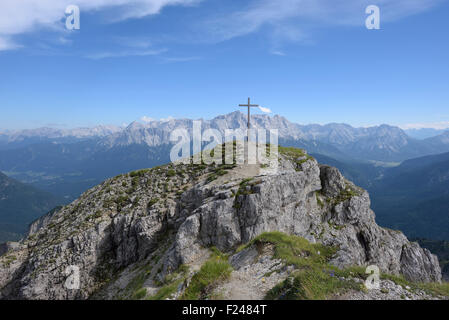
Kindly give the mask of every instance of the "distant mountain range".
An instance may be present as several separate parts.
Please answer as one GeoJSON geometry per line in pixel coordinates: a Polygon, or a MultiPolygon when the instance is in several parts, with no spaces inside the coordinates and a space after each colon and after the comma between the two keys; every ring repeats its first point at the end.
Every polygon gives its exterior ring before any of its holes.
{"type": "Polygon", "coordinates": [[[96,127],[88,128],[62,129],[49,128],[45,127],[43,128],[0,132],[0,149],[8,149],[12,147],[15,148],[29,145],[41,142],[74,142],[86,139],[88,139],[104,137],[123,130],[123,128],[115,126],[107,126],[101,125],[96,127]]]}
{"type": "MultiPolygon", "coordinates": [[[[293,123],[278,115],[271,116],[255,114],[251,119],[254,128],[278,129],[280,145],[304,148],[320,162],[338,167],[346,177],[370,191],[374,207],[380,224],[404,230],[407,235],[449,240],[447,216],[449,201],[447,178],[448,161],[442,153],[449,152],[449,131],[423,139],[412,138],[405,131],[393,126],[383,125],[367,128],[355,128],[347,124],[303,125],[293,123]]],[[[10,177],[64,198],[64,202],[69,202],[91,187],[110,177],[126,172],[168,163],[172,145],[169,139],[172,130],[183,128],[192,133],[193,119],[172,119],[166,121],[134,122],[126,127],[102,126],[68,130],[52,129],[48,128],[0,133],[0,169],[10,177]]],[[[227,129],[246,129],[246,115],[238,111],[208,120],[202,120],[202,129],[214,128],[223,133],[227,129]]]]}
{"type": "MultiPolygon", "coordinates": [[[[5,132],[0,135],[0,170],[15,178],[71,200],[90,187],[113,175],[141,168],[154,166],[168,162],[171,145],[169,138],[174,129],[184,128],[191,133],[193,124],[193,119],[172,119],[166,121],[134,122],[125,128],[106,126],[68,130],[51,129],[47,128],[14,132],[5,132]]],[[[400,128],[387,125],[365,128],[355,128],[347,124],[303,125],[293,123],[278,115],[272,116],[255,114],[251,118],[253,127],[267,129],[278,129],[280,144],[305,148],[311,153],[320,154],[341,161],[355,163],[379,162],[383,164],[390,162],[398,163],[404,160],[427,155],[449,152],[449,132],[430,138],[419,140],[411,138],[400,128]]],[[[202,129],[214,128],[223,133],[227,129],[246,129],[246,114],[237,111],[232,113],[219,116],[211,120],[202,120],[202,129]]]]}
{"type": "Polygon", "coordinates": [[[441,134],[448,130],[449,130],[449,127],[448,129],[444,129],[424,128],[421,128],[417,129],[405,129],[404,132],[411,137],[417,139],[424,139],[436,136],[441,134]]]}
{"type": "Polygon", "coordinates": [[[6,176],[0,172],[0,243],[6,240],[11,240],[19,238],[22,233],[26,231],[27,225],[37,218],[46,213],[58,205],[62,203],[62,200],[46,192],[37,189],[33,187],[19,182],[6,176]]]}
{"type": "MultiPolygon", "coordinates": [[[[310,152],[319,151],[324,154],[345,159],[350,158],[360,160],[371,160],[387,162],[397,162],[425,155],[437,154],[449,150],[449,132],[445,132],[440,135],[422,140],[411,138],[400,128],[387,125],[383,125],[366,128],[355,128],[347,124],[303,125],[292,123],[282,116],[253,115],[251,120],[253,128],[272,129],[278,129],[280,140],[287,142],[301,143],[309,147],[310,152]]],[[[170,133],[175,129],[184,128],[191,132],[193,120],[187,119],[173,119],[168,121],[153,121],[146,123],[134,122],[122,130],[105,137],[101,140],[100,144],[110,147],[125,146],[132,144],[145,144],[149,146],[157,146],[169,143],[170,133]]],[[[225,129],[246,128],[246,115],[238,111],[226,115],[219,116],[211,120],[201,120],[203,130],[210,128],[216,129],[223,133],[225,129]]]]}
{"type": "MultiPolygon", "coordinates": [[[[347,157],[362,160],[393,161],[401,161],[415,157],[424,155],[441,153],[441,148],[449,150],[449,131],[434,134],[429,138],[422,140],[414,139],[403,130],[397,127],[386,125],[375,126],[366,128],[355,128],[349,125],[333,123],[325,125],[302,125],[290,122],[285,118],[278,115],[272,116],[255,114],[251,119],[253,128],[278,129],[280,138],[286,141],[300,141],[325,146],[330,149],[330,153],[341,152],[347,157]]],[[[104,147],[110,148],[135,144],[152,147],[166,144],[170,144],[169,138],[172,130],[183,128],[191,132],[194,120],[190,119],[169,119],[171,120],[142,122],[136,121],[126,127],[108,126],[99,126],[91,128],[79,128],[67,130],[44,128],[0,133],[0,148],[6,150],[39,143],[71,143],[85,141],[95,141],[97,148],[104,147]]],[[[223,133],[227,129],[246,129],[246,114],[237,111],[226,115],[222,115],[210,120],[199,119],[202,123],[203,130],[211,128],[216,129],[223,133]]],[[[414,130],[407,130],[408,134],[414,130]]]]}

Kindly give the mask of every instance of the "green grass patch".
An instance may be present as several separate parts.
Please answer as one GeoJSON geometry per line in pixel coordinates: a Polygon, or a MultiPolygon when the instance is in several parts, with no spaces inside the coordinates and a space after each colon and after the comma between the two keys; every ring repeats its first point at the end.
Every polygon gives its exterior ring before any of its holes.
{"type": "Polygon", "coordinates": [[[246,245],[238,249],[239,251],[254,244],[261,243],[270,243],[274,245],[275,249],[274,257],[283,260],[286,264],[295,266],[299,268],[303,267],[322,266],[336,253],[337,248],[326,246],[318,243],[312,244],[304,238],[288,235],[284,233],[275,231],[261,234],[246,245]]]}
{"type": "Polygon", "coordinates": [[[353,197],[361,195],[358,192],[349,187],[345,188],[347,189],[342,190],[338,196],[336,198],[332,199],[334,205],[341,203],[353,197]]]}
{"type": "Polygon", "coordinates": [[[158,198],[155,198],[151,199],[148,203],[148,208],[150,208],[160,200],[158,198]]]}
{"type": "Polygon", "coordinates": [[[169,169],[166,174],[167,177],[172,177],[176,175],[176,171],[172,169],[169,169]]]}
{"type": "Polygon", "coordinates": [[[227,170],[231,170],[237,166],[233,164],[222,164],[217,167],[216,168],[213,172],[209,174],[207,178],[207,182],[211,182],[215,180],[219,177],[225,175],[230,171],[227,170]]]}
{"type": "Polygon", "coordinates": [[[304,269],[294,272],[292,275],[269,291],[265,298],[269,300],[281,299],[282,300],[325,300],[335,293],[350,289],[357,290],[361,290],[361,285],[349,280],[341,280],[338,278],[330,271],[318,269],[304,269]]]}
{"type": "Polygon", "coordinates": [[[146,271],[142,271],[133,278],[128,284],[125,289],[125,292],[128,292],[128,296],[132,299],[142,299],[143,297],[139,298],[135,298],[142,294],[143,285],[146,279],[147,273],[146,271]]]}
{"type": "Polygon", "coordinates": [[[346,279],[339,280],[340,277],[348,278],[351,274],[355,278],[364,271],[364,269],[355,267],[341,270],[329,264],[329,260],[333,257],[338,248],[323,245],[318,243],[313,244],[303,238],[295,236],[291,236],[280,232],[269,232],[260,235],[247,244],[237,249],[240,251],[250,246],[269,243],[274,245],[274,258],[282,260],[287,265],[293,265],[297,269],[286,280],[280,283],[269,291],[266,296],[266,299],[325,299],[335,293],[351,289],[358,290],[363,290],[362,286],[354,281],[346,279]]]}
{"type": "Polygon", "coordinates": [[[120,211],[123,207],[127,206],[130,202],[130,198],[127,196],[123,195],[116,198],[115,202],[117,205],[118,210],[120,211]]]}
{"type": "Polygon", "coordinates": [[[347,278],[351,277],[366,280],[369,275],[369,274],[366,273],[366,267],[360,266],[352,266],[342,269],[335,268],[337,269],[335,269],[336,273],[335,273],[337,277],[342,277],[347,278]]]}
{"type": "Polygon", "coordinates": [[[133,178],[134,177],[141,177],[145,175],[145,173],[149,172],[152,169],[143,169],[141,170],[133,171],[129,173],[129,176],[133,178]]]}
{"type": "Polygon", "coordinates": [[[243,196],[252,194],[254,193],[253,188],[256,185],[261,183],[263,181],[259,180],[253,181],[253,178],[245,178],[247,179],[243,179],[240,183],[239,188],[235,194],[232,194],[235,198],[233,207],[237,209],[241,208],[241,202],[243,200],[238,197],[243,195],[243,196]]]}
{"type": "Polygon", "coordinates": [[[291,147],[285,147],[279,146],[279,153],[283,155],[293,162],[297,165],[296,171],[300,171],[301,169],[301,165],[306,162],[315,158],[307,154],[305,150],[297,148],[291,147]]]}
{"type": "Polygon", "coordinates": [[[329,221],[328,220],[328,225],[332,228],[336,230],[341,230],[345,228],[345,225],[338,225],[333,222],[329,221]]]}
{"type": "Polygon", "coordinates": [[[228,278],[232,272],[232,268],[227,259],[227,256],[223,254],[216,249],[212,249],[213,255],[192,278],[190,283],[181,297],[182,300],[192,300],[207,299],[212,292],[215,285],[219,282],[228,278]]]}
{"type": "Polygon", "coordinates": [[[101,217],[102,217],[103,214],[101,210],[97,210],[94,214],[87,216],[85,220],[88,221],[92,221],[97,219],[101,217]]]}
{"type": "Polygon", "coordinates": [[[3,261],[3,266],[8,267],[9,267],[10,264],[17,260],[17,258],[13,255],[8,255],[10,256],[6,256],[3,261]]]}
{"type": "Polygon", "coordinates": [[[406,280],[404,276],[400,275],[381,274],[381,279],[389,280],[393,282],[398,285],[400,285],[404,288],[408,286],[411,291],[422,290],[429,294],[433,296],[442,296],[449,297],[449,283],[447,282],[439,283],[435,282],[423,283],[419,283],[413,282],[406,280]]]}
{"type": "Polygon", "coordinates": [[[165,300],[175,293],[180,284],[185,280],[183,277],[165,285],[159,289],[155,295],[148,297],[147,296],[147,300],[165,300]]]}
{"type": "MultiPolygon", "coordinates": [[[[181,265],[176,271],[172,273],[167,275],[164,280],[163,285],[157,292],[155,295],[147,297],[146,300],[165,300],[170,297],[176,292],[178,288],[186,279],[189,269],[187,265],[181,265]]],[[[157,256],[156,261],[160,260],[157,256]]]]}
{"type": "Polygon", "coordinates": [[[133,294],[132,299],[133,300],[140,300],[144,298],[145,297],[147,293],[147,289],[146,288],[142,288],[138,290],[133,294]]]}
{"type": "Polygon", "coordinates": [[[385,280],[389,280],[393,282],[398,285],[400,285],[405,288],[406,286],[410,286],[411,287],[415,285],[405,279],[405,277],[401,275],[394,275],[382,273],[380,277],[381,279],[385,280]]]}
{"type": "Polygon", "coordinates": [[[431,283],[423,283],[418,285],[421,289],[434,295],[439,295],[447,297],[449,297],[449,284],[448,282],[440,283],[433,282],[431,283]]]}

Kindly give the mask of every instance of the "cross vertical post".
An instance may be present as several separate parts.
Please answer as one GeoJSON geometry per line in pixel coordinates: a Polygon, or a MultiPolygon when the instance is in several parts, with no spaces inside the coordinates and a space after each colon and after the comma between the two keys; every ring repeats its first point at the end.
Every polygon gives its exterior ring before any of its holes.
{"type": "Polygon", "coordinates": [[[247,128],[250,129],[250,98],[248,98],[248,117],[247,128]]]}
{"type": "Polygon", "coordinates": [[[246,104],[241,104],[238,106],[243,107],[247,107],[248,109],[247,129],[247,144],[245,152],[246,156],[245,163],[249,163],[250,145],[248,144],[250,144],[249,140],[251,124],[250,126],[250,111],[251,107],[259,107],[259,105],[253,104],[252,105],[249,97],[248,99],[248,103],[246,104]]]}
{"type": "Polygon", "coordinates": [[[250,108],[253,107],[259,107],[259,105],[255,104],[251,104],[250,98],[248,98],[248,103],[246,104],[241,104],[238,106],[243,107],[247,107],[248,109],[248,113],[247,128],[248,132],[247,137],[247,141],[249,141],[249,137],[250,123],[250,108]]]}

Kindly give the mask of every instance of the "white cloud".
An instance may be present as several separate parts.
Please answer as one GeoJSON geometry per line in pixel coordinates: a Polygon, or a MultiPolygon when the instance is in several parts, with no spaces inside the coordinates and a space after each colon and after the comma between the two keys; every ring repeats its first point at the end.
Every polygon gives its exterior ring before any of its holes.
{"type": "Polygon", "coordinates": [[[140,120],[142,120],[144,122],[151,122],[156,120],[152,118],[147,116],[142,116],[140,120]]]}
{"type": "Polygon", "coordinates": [[[58,41],[60,42],[58,43],[65,44],[72,44],[73,41],[69,39],[66,37],[60,36],[62,37],[59,37],[58,41]]]}
{"type": "Polygon", "coordinates": [[[283,51],[275,50],[270,52],[272,53],[270,54],[281,56],[286,56],[286,55],[283,51]]]}
{"type": "Polygon", "coordinates": [[[114,50],[104,51],[92,53],[83,56],[88,59],[97,60],[109,58],[119,58],[131,56],[153,56],[160,55],[168,50],[165,48],[152,48],[153,44],[151,40],[147,38],[135,37],[115,37],[112,42],[114,43],[116,49],[114,50]]]}
{"type": "Polygon", "coordinates": [[[167,122],[171,120],[174,120],[175,118],[171,116],[166,117],[168,118],[161,118],[160,121],[163,122],[167,122]]]}
{"type": "Polygon", "coordinates": [[[259,106],[259,108],[262,112],[267,113],[271,113],[272,111],[268,108],[264,108],[266,107],[259,106]]]}
{"type": "Polygon", "coordinates": [[[171,120],[174,120],[175,118],[171,116],[169,116],[166,118],[162,118],[158,120],[147,116],[143,116],[139,119],[142,121],[147,123],[155,121],[163,122],[167,122],[171,120]]]}
{"type": "Polygon", "coordinates": [[[29,32],[35,31],[41,28],[46,28],[63,31],[65,24],[62,20],[65,16],[65,10],[68,5],[75,5],[80,6],[81,16],[83,12],[96,11],[117,8],[114,20],[119,21],[132,18],[140,18],[159,13],[164,6],[183,5],[191,5],[199,2],[203,0],[56,0],[0,0],[0,49],[4,50],[17,47],[10,39],[13,36],[29,32]]]}
{"type": "Polygon", "coordinates": [[[444,130],[449,128],[449,121],[442,121],[440,122],[416,123],[412,124],[399,125],[400,128],[405,130],[410,129],[427,129],[427,128],[439,130],[444,130]]]}
{"type": "Polygon", "coordinates": [[[19,45],[12,41],[7,37],[0,37],[0,51],[12,50],[15,49],[20,48],[20,45],[19,45]]]}
{"type": "Polygon", "coordinates": [[[162,53],[168,51],[165,49],[156,49],[154,50],[123,50],[106,52],[102,52],[90,54],[89,54],[84,57],[94,60],[99,60],[109,58],[119,58],[131,56],[151,56],[158,55],[162,53]]]}
{"type": "Polygon", "coordinates": [[[163,62],[168,63],[177,63],[194,61],[202,59],[200,58],[202,57],[193,56],[191,57],[167,57],[163,58],[163,62]]]}
{"type": "Polygon", "coordinates": [[[148,38],[142,37],[116,37],[114,42],[117,44],[128,47],[135,48],[143,49],[151,47],[153,45],[152,41],[148,38]]]}
{"type": "MultiPolygon", "coordinates": [[[[356,25],[363,26],[366,18],[365,10],[367,6],[373,4],[373,0],[254,0],[243,9],[224,16],[217,17],[207,20],[206,25],[214,41],[222,41],[256,32],[267,26],[273,38],[279,40],[297,41],[305,38],[304,29],[341,25],[356,25]]],[[[446,0],[378,0],[374,2],[381,8],[381,23],[395,20],[424,11],[446,0]]]]}
{"type": "MultiPolygon", "coordinates": [[[[322,26],[353,25],[363,26],[366,17],[365,8],[372,4],[373,0],[249,0],[241,3],[238,10],[227,12],[200,18],[199,24],[201,28],[196,33],[199,41],[221,41],[245,35],[262,30],[267,33],[273,43],[273,51],[280,51],[279,47],[286,41],[295,42],[302,41],[308,37],[309,29],[322,26]]],[[[196,4],[207,0],[0,0],[0,50],[6,50],[20,47],[15,36],[39,30],[43,28],[58,31],[63,31],[65,27],[65,10],[68,5],[79,5],[81,12],[81,30],[83,26],[83,13],[92,12],[107,13],[110,18],[110,22],[139,18],[160,13],[163,8],[169,6],[186,6],[196,4]]],[[[376,0],[375,2],[381,9],[381,24],[424,11],[446,0],[376,0]]],[[[150,47],[146,41],[129,44],[132,47],[144,49],[150,47]]]]}

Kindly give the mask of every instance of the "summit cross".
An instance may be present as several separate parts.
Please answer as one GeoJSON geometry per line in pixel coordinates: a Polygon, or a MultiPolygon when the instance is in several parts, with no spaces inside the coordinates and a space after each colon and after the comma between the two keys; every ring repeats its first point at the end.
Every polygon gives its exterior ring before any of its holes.
{"type": "Polygon", "coordinates": [[[249,131],[250,128],[250,108],[253,107],[260,107],[259,105],[255,104],[251,104],[250,99],[249,97],[248,99],[248,103],[246,104],[239,104],[240,107],[247,107],[248,109],[248,114],[247,127],[249,131]]]}

